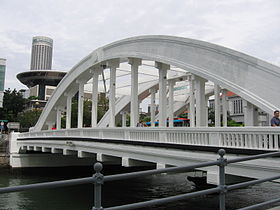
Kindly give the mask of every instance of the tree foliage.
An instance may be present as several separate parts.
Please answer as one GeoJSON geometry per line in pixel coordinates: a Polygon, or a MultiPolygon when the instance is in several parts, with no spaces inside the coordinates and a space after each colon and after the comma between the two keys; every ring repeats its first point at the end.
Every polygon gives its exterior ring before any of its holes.
{"type": "MultiPolygon", "coordinates": [[[[92,107],[92,103],[90,100],[86,100],[84,101],[83,118],[83,127],[90,127],[91,125],[91,119],[92,107]]],[[[99,99],[98,102],[97,117],[97,121],[100,121],[103,116],[108,110],[108,98],[104,98],[106,97],[99,99]]],[[[74,97],[72,101],[71,116],[71,127],[73,128],[77,128],[78,110],[78,102],[77,98],[74,97]]],[[[62,127],[66,127],[66,117],[65,114],[62,118],[62,127]]]]}
{"type": "MultiPolygon", "coordinates": [[[[209,126],[215,126],[215,110],[213,108],[209,108],[208,112],[209,126]]],[[[230,127],[243,126],[243,124],[242,123],[238,123],[231,119],[229,111],[228,113],[227,111],[227,126],[230,127]]],[[[223,114],[222,113],[220,117],[221,127],[223,124],[223,114]]]]}
{"type": "Polygon", "coordinates": [[[3,108],[0,108],[0,119],[4,119],[9,121],[11,122],[18,121],[18,117],[19,113],[23,111],[27,102],[27,99],[24,99],[21,93],[15,89],[14,90],[8,89],[6,91],[5,89],[3,100],[3,108]]]}
{"type": "Polygon", "coordinates": [[[18,117],[18,120],[20,123],[21,128],[29,129],[29,128],[34,126],[38,120],[40,115],[42,111],[43,110],[37,109],[32,109],[34,110],[30,110],[25,112],[20,113],[18,117]]]}

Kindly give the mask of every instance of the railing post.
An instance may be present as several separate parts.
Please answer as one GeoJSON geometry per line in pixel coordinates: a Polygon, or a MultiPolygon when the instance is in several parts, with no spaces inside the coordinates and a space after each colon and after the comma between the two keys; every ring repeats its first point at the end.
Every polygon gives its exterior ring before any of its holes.
{"type": "Polygon", "coordinates": [[[94,185],[94,208],[93,206],[92,210],[101,210],[103,209],[101,205],[101,187],[104,182],[104,176],[99,172],[101,171],[103,167],[101,163],[100,164],[99,162],[94,164],[94,169],[96,173],[94,175],[95,182],[94,185]]]}
{"type": "Polygon", "coordinates": [[[225,155],[225,150],[223,149],[219,149],[218,153],[220,157],[218,160],[220,161],[219,166],[219,186],[221,190],[219,196],[219,209],[221,210],[225,210],[225,195],[227,191],[227,189],[225,183],[225,167],[227,164],[227,158],[226,160],[223,156],[225,155]]]}

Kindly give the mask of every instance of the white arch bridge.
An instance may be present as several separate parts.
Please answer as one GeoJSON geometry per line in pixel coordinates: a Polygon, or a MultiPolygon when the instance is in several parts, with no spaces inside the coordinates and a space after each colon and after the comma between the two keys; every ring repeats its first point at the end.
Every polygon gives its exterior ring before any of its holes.
{"type": "MultiPolygon", "coordinates": [[[[263,120],[259,115],[260,111],[270,114],[275,110],[280,108],[279,88],[274,85],[280,82],[280,68],[255,58],[227,48],[209,43],[191,39],[167,36],[142,36],[126,39],[109,44],[94,51],[72,68],[60,83],[45,107],[35,127],[28,133],[12,134],[11,149],[11,165],[15,167],[70,164],[77,164],[87,160],[110,161],[116,161],[125,166],[144,164],[155,164],[159,167],[164,167],[168,165],[184,165],[216,158],[215,152],[222,147],[229,151],[231,156],[235,156],[279,150],[280,132],[279,128],[263,127],[256,126],[263,120]],[[232,91],[243,99],[245,127],[227,127],[227,112],[230,108],[225,96],[227,91],[232,91]],[[97,117],[99,86],[99,75],[103,75],[104,89],[109,99],[109,109],[98,123],[97,117]],[[147,128],[136,127],[139,120],[139,106],[143,105],[146,100],[150,105],[151,127],[147,128]],[[90,87],[91,113],[91,127],[84,127],[84,105],[86,90],[90,87]],[[190,127],[178,128],[173,125],[173,118],[187,109],[190,120],[190,127]],[[215,100],[215,127],[208,127],[208,98],[213,96],[215,100]],[[77,128],[70,128],[74,120],[71,116],[72,108],[72,98],[78,94],[77,128]],[[126,127],[126,113],[130,114],[130,126],[126,127]],[[128,87],[126,94],[120,94],[123,87],[128,87]],[[66,122],[62,127],[62,116],[65,116],[66,122]],[[223,113],[223,128],[220,121],[221,113],[223,113]],[[159,126],[155,128],[155,122],[158,118],[159,126]],[[109,92],[106,91],[106,83],[109,83],[109,92]],[[156,104],[158,100],[158,113],[156,116],[156,104]],[[166,118],[170,120],[167,128],[166,118]],[[116,127],[116,124],[122,124],[122,127],[116,127]],[[55,125],[57,130],[51,130],[55,125]]],[[[246,164],[239,163],[229,167],[227,173],[232,175],[259,178],[280,172],[279,159],[275,157],[268,160],[250,161],[246,164]]],[[[210,182],[215,182],[216,176],[216,170],[210,167],[207,171],[210,182]]]]}

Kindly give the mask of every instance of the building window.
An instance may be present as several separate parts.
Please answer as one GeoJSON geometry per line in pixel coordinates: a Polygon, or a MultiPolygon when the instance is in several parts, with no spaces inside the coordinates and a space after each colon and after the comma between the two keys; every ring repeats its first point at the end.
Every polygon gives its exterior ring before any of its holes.
{"type": "Polygon", "coordinates": [[[243,114],[243,106],[242,99],[241,98],[233,100],[233,114],[243,114]]]}

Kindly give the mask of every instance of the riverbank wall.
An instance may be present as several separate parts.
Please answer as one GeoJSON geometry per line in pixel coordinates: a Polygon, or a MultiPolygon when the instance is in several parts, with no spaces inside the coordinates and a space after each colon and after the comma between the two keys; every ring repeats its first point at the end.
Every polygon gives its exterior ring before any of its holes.
{"type": "Polygon", "coordinates": [[[8,166],[9,164],[9,146],[8,135],[1,135],[0,133],[0,166],[8,166]]]}

